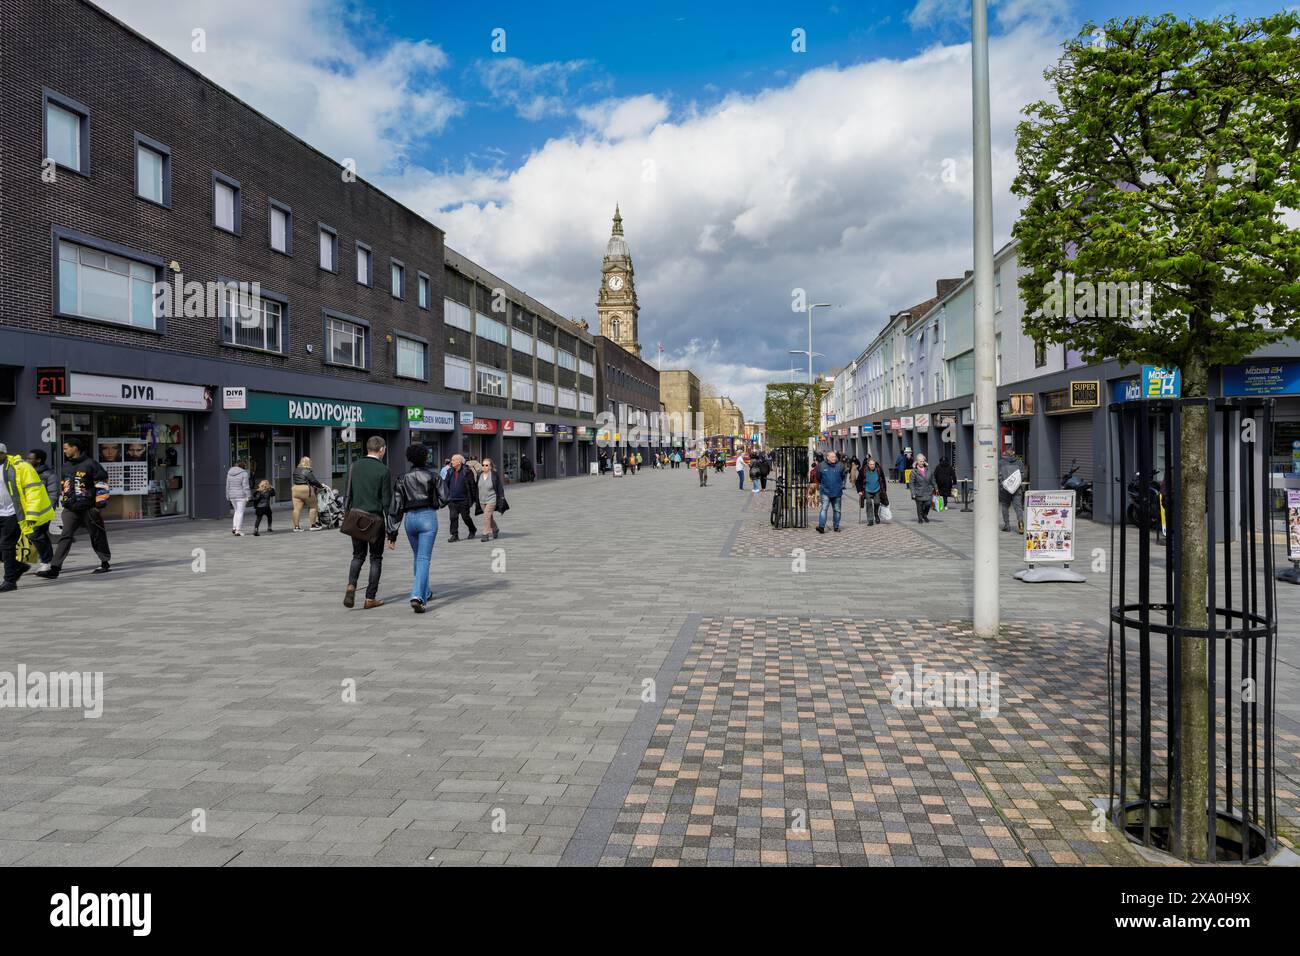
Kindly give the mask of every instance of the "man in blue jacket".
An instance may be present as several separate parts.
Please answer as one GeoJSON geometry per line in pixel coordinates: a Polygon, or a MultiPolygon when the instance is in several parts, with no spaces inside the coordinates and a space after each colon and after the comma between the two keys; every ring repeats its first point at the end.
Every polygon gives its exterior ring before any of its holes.
{"type": "Polygon", "coordinates": [[[841,517],[841,501],[847,476],[843,465],[838,459],[836,451],[828,451],[824,460],[817,467],[816,473],[818,480],[820,499],[819,521],[817,528],[818,533],[825,533],[828,505],[833,509],[833,530],[839,533],[841,517]]]}

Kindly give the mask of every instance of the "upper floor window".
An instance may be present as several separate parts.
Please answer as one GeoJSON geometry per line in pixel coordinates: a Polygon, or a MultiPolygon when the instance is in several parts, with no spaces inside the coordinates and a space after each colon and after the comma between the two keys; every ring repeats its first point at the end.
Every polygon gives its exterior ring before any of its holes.
{"type": "Polygon", "coordinates": [[[269,204],[269,234],[270,245],[272,249],[288,255],[292,254],[292,215],[289,207],[270,199],[269,204]]]}
{"type": "Polygon", "coordinates": [[[528,333],[518,329],[511,328],[511,345],[516,350],[531,356],[533,351],[533,338],[528,333]]]}
{"type": "Polygon", "coordinates": [[[371,249],[366,243],[356,242],[356,282],[370,287],[373,279],[373,257],[371,249]]]}
{"type": "Polygon", "coordinates": [[[562,350],[558,350],[558,364],[563,368],[570,370],[577,370],[577,365],[576,356],[569,352],[562,350]]]}
{"type": "Polygon", "coordinates": [[[398,335],[396,339],[396,372],[398,376],[422,380],[426,379],[426,347],[423,343],[398,335]]]}
{"type": "Polygon", "coordinates": [[[534,383],[532,379],[518,375],[513,375],[511,379],[511,391],[512,399],[517,401],[530,402],[534,401],[534,383]]]}
{"type": "Polygon", "coordinates": [[[472,319],[470,309],[463,304],[450,299],[444,299],[444,325],[472,332],[472,319]]]}
{"type": "Polygon", "coordinates": [[[45,129],[44,158],[52,160],[59,166],[89,175],[89,109],[76,101],[46,89],[44,96],[45,108],[45,129]]]}
{"type": "Polygon", "coordinates": [[[480,313],[476,313],[476,333],[484,339],[504,345],[508,344],[508,332],[505,324],[480,313]]]}
{"type": "Polygon", "coordinates": [[[397,260],[391,260],[391,280],[390,285],[392,297],[402,299],[405,295],[405,273],[404,264],[397,260]]]}
{"type": "Polygon", "coordinates": [[[338,273],[338,239],[337,232],[331,227],[322,224],[319,228],[319,265],[321,269],[338,273]]]}
{"type": "Polygon", "coordinates": [[[226,287],[221,298],[222,339],[224,343],[274,352],[281,352],[285,309],[283,303],[252,294],[247,288],[233,284],[226,287]]]}
{"type": "Polygon", "coordinates": [[[505,373],[496,370],[480,366],[476,369],[477,377],[477,393],[498,397],[504,397],[505,391],[505,373]]]}
{"type": "Polygon", "coordinates": [[[214,224],[216,228],[237,234],[241,231],[242,220],[240,183],[214,171],[213,176],[214,210],[214,224]]]}
{"type": "Polygon", "coordinates": [[[327,338],[326,351],[329,363],[363,369],[367,368],[367,353],[366,344],[367,330],[363,324],[332,316],[327,318],[326,327],[327,338]]]}
{"type": "Polygon", "coordinates": [[[429,276],[423,273],[419,273],[417,286],[418,290],[418,306],[422,309],[429,309],[431,280],[429,276]]]}
{"type": "Polygon", "coordinates": [[[555,350],[553,346],[538,339],[537,344],[537,355],[538,359],[551,363],[555,363],[555,350]]]}
{"type": "Polygon", "coordinates": [[[588,377],[594,378],[594,367],[592,363],[584,360],[580,360],[579,365],[579,373],[588,377]]]}
{"type": "Polygon", "coordinates": [[[168,147],[138,133],[135,135],[136,157],[136,193],[139,197],[162,206],[171,207],[171,156],[168,147]]]}
{"type": "Polygon", "coordinates": [[[467,360],[450,355],[444,355],[444,387],[448,389],[454,389],[462,391],[469,391],[471,383],[471,364],[467,360]]]}
{"type": "Polygon", "coordinates": [[[58,292],[57,309],[60,313],[149,329],[156,329],[153,288],[159,272],[155,266],[63,240],[58,242],[58,292]]]}

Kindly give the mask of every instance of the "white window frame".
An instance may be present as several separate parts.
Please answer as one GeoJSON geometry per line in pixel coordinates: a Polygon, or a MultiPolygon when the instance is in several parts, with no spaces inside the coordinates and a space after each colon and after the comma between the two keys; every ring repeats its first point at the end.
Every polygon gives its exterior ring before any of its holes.
{"type": "Polygon", "coordinates": [[[566,409],[573,410],[577,410],[577,395],[576,390],[562,387],[558,391],[558,407],[566,409]]]}
{"type": "Polygon", "coordinates": [[[241,348],[248,348],[278,354],[284,354],[285,308],[284,303],[262,296],[246,295],[238,284],[231,283],[224,288],[220,297],[221,335],[223,344],[241,348]],[[234,324],[237,320],[246,333],[256,324],[261,342],[260,344],[239,340],[234,324]],[[273,324],[276,331],[276,343],[274,347],[267,344],[269,340],[268,330],[273,324]],[[236,318],[235,314],[240,308],[247,313],[236,318]]]}
{"type": "Polygon", "coordinates": [[[59,288],[59,311],[63,314],[120,325],[128,328],[158,330],[158,317],[153,289],[158,279],[158,267],[146,262],[117,255],[61,238],[58,243],[55,281],[59,288]],[[125,279],[125,316],[93,313],[84,303],[87,274],[91,271],[125,279]],[[148,299],[151,321],[148,326],[133,321],[141,298],[148,299]],[[72,268],[76,294],[73,301],[69,302],[62,286],[65,268],[72,268]],[[72,254],[66,257],[65,249],[72,254]]]}
{"type": "Polygon", "coordinates": [[[89,109],[76,102],[47,89],[45,94],[44,135],[43,150],[44,158],[51,159],[59,166],[89,176],[90,157],[89,152],[90,131],[89,126],[89,109]],[[71,145],[74,156],[74,162],[70,163],[52,155],[50,136],[52,131],[51,116],[52,111],[71,117],[75,121],[76,139],[71,145]]]}
{"type": "Polygon", "coordinates": [[[594,394],[581,392],[579,394],[579,412],[589,412],[594,413],[594,394]]]}
{"type": "Polygon", "coordinates": [[[427,381],[427,363],[428,349],[426,343],[398,334],[395,338],[395,376],[423,381],[427,381]],[[414,349],[419,355],[419,369],[417,374],[402,371],[402,362],[403,346],[408,347],[408,355],[410,349],[414,349]]]}
{"type": "Polygon", "coordinates": [[[476,366],[475,373],[475,393],[496,397],[505,398],[505,392],[506,372],[486,366],[476,366]]]}
{"type": "Polygon", "coordinates": [[[552,364],[555,364],[555,348],[550,344],[539,339],[536,342],[537,354],[537,358],[552,364]]]}
{"type": "Polygon", "coordinates": [[[532,335],[522,330],[511,327],[511,347],[516,350],[531,356],[533,352],[534,341],[532,335]]]}
{"type": "Polygon", "coordinates": [[[518,375],[511,375],[511,400],[530,403],[534,401],[535,391],[535,384],[532,378],[518,375]]]}
{"type": "Polygon", "coordinates": [[[555,385],[551,383],[538,381],[537,384],[537,400],[539,404],[553,406],[556,404],[555,385]]]}
{"type": "Polygon", "coordinates": [[[579,373],[587,377],[594,379],[594,366],[592,363],[585,360],[579,360],[579,373]]]}
{"type": "Polygon", "coordinates": [[[452,355],[444,355],[444,388],[468,392],[471,391],[472,381],[472,365],[468,360],[452,355]]]}
{"type": "Polygon", "coordinates": [[[475,333],[486,340],[505,345],[509,344],[508,328],[506,324],[476,311],[475,316],[475,333]]]}
{"type": "Polygon", "coordinates": [[[468,306],[449,298],[444,298],[444,325],[472,332],[472,313],[468,306]]]}
{"type": "Polygon", "coordinates": [[[368,347],[369,330],[363,325],[340,316],[328,315],[326,321],[326,354],[328,364],[364,370],[368,369],[368,347]],[[353,341],[354,362],[343,362],[335,359],[335,344],[338,336],[347,336],[353,341]]]}
{"type": "Polygon", "coordinates": [[[559,366],[567,370],[577,371],[577,358],[574,354],[562,349],[557,349],[558,359],[559,366]]]}

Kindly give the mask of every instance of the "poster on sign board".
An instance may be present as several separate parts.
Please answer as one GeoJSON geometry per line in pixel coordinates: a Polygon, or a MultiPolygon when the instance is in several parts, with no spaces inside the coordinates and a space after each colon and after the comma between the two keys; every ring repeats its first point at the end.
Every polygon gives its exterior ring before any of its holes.
{"type": "Polygon", "coordinates": [[[1300,489],[1287,489],[1287,496],[1288,559],[1294,561],[1300,561],[1300,489]]]}
{"type": "Polygon", "coordinates": [[[1030,491],[1025,492],[1024,503],[1025,525],[1024,548],[1025,562],[1032,564],[1055,561],[1068,562],[1073,560],[1075,509],[1075,494],[1074,490],[1042,491],[1030,491]]]}

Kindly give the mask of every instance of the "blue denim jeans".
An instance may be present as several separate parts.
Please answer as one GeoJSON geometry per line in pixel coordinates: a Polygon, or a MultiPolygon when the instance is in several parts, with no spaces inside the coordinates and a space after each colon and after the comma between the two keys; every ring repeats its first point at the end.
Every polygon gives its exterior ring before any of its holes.
{"type": "Polygon", "coordinates": [[[422,508],[406,512],[404,516],[405,531],[414,556],[414,573],[410,600],[428,601],[431,596],[429,585],[429,576],[431,556],[438,530],[437,512],[430,508],[422,508]]]}
{"type": "Polygon", "coordinates": [[[838,496],[833,498],[827,496],[822,494],[819,515],[818,527],[824,528],[826,524],[828,506],[832,507],[833,511],[833,528],[839,528],[841,520],[841,504],[842,498],[838,496]]]}

